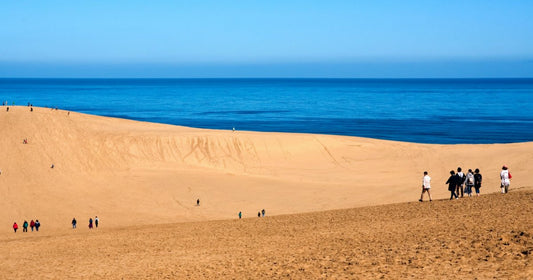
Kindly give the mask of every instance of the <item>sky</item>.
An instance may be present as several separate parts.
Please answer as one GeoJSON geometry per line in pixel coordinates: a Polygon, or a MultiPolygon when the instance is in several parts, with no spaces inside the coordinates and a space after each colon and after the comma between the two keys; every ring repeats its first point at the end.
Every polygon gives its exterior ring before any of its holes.
{"type": "Polygon", "coordinates": [[[533,1],[453,1],[380,1],[311,1],[252,1],[226,0],[210,1],[138,1],[134,0],[94,1],[40,1],[19,0],[0,2],[0,77],[73,77],[102,78],[125,77],[167,78],[286,77],[368,78],[533,77],[533,1]]]}

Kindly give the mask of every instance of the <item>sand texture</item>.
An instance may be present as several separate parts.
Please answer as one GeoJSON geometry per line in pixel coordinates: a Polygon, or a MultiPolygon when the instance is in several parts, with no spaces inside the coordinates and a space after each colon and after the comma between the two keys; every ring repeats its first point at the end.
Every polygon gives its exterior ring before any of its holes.
{"type": "Polygon", "coordinates": [[[530,167],[533,160],[533,143],[478,145],[429,145],[340,136],[207,130],[95,116],[44,108],[10,107],[9,113],[0,106],[0,253],[0,279],[30,278],[47,279],[70,278],[94,279],[267,278],[456,278],[531,278],[533,183],[530,167]],[[481,169],[484,179],[481,197],[449,201],[446,181],[449,170],[458,167],[481,169]],[[434,202],[418,203],[423,170],[431,172],[434,202]],[[508,164],[513,175],[511,194],[499,195],[499,172],[502,164],[508,164]],[[12,223],[39,218],[43,227],[38,233],[12,233],[12,223]],[[87,219],[96,215],[100,217],[100,229],[87,230],[87,219]],[[69,229],[72,217],[78,218],[78,230],[69,229]],[[267,218],[257,218],[257,210],[266,209],[267,218]],[[238,211],[243,211],[244,220],[236,219],[238,211]]]}
{"type": "Polygon", "coordinates": [[[454,200],[444,200],[422,203],[415,202],[350,209],[239,220],[210,221],[92,230],[81,228],[74,230],[62,229],[36,233],[0,234],[0,275],[6,279],[276,279],[452,279],[533,279],[533,225],[533,190],[487,195],[478,198],[454,200]]]}
{"type": "Polygon", "coordinates": [[[449,170],[460,166],[467,168],[480,168],[484,177],[483,193],[499,191],[499,172],[502,164],[508,164],[513,175],[512,187],[533,187],[533,174],[529,169],[533,160],[533,142],[499,145],[428,145],[339,136],[322,135],[206,130],[102,117],[43,108],[11,107],[10,111],[0,110],[0,210],[0,232],[9,232],[14,221],[21,224],[23,220],[39,219],[45,228],[67,228],[73,216],[84,223],[96,214],[107,227],[234,218],[240,210],[246,217],[255,216],[258,210],[266,209],[269,215],[286,214],[403,202],[416,200],[420,191],[422,172],[427,169],[432,177],[433,194],[435,198],[449,197],[445,183],[449,170]],[[196,207],[196,198],[201,199],[201,207],[196,207]]]}

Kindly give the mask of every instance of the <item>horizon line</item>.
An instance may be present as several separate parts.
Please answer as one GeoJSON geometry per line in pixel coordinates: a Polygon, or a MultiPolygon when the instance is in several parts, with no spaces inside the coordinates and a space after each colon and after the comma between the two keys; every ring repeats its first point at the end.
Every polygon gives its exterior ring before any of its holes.
{"type": "Polygon", "coordinates": [[[515,77],[493,77],[482,76],[478,77],[0,77],[0,80],[13,79],[11,80],[17,79],[21,80],[26,79],[39,79],[43,80],[60,79],[64,80],[87,79],[101,80],[106,79],[110,80],[127,79],[134,79],[139,80],[143,79],[148,80],[220,80],[227,79],[225,80],[234,79],[248,80],[271,79],[286,80],[297,79],[312,79],[316,80],[320,79],[327,80],[398,80],[477,80],[481,79],[492,80],[498,79],[500,80],[523,79],[533,79],[533,76],[515,77]]]}

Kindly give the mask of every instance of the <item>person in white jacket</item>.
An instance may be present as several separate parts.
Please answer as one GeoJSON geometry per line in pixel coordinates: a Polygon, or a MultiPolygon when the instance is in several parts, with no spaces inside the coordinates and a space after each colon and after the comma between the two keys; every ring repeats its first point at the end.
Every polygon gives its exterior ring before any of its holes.
{"type": "Polygon", "coordinates": [[[419,200],[421,203],[423,200],[423,196],[426,191],[427,191],[429,198],[430,203],[432,200],[431,193],[430,195],[430,190],[431,186],[430,185],[431,177],[429,176],[427,171],[424,171],[424,175],[423,179],[422,190],[421,196],[419,200]]]}
{"type": "Polygon", "coordinates": [[[507,193],[509,189],[511,176],[507,166],[505,165],[504,165],[500,174],[501,182],[501,189],[502,193],[507,193]]]}

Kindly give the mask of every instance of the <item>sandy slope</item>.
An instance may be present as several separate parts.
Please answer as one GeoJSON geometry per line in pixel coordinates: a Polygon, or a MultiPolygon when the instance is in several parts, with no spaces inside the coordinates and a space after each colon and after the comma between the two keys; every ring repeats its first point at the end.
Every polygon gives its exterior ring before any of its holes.
{"type": "Polygon", "coordinates": [[[118,228],[101,228],[90,231],[86,228],[49,230],[36,233],[0,233],[0,278],[5,279],[279,279],[524,279],[533,279],[533,191],[513,191],[508,194],[492,194],[470,199],[444,200],[422,203],[414,202],[361,208],[238,220],[210,221],[175,224],[118,228]]]}
{"type": "Polygon", "coordinates": [[[22,223],[23,219],[39,219],[45,228],[57,228],[68,227],[73,216],[84,224],[89,216],[98,215],[106,227],[228,218],[234,218],[240,209],[246,217],[255,216],[258,210],[265,208],[269,215],[354,207],[416,200],[420,190],[422,171],[428,170],[433,179],[434,198],[447,198],[448,193],[444,185],[449,170],[458,166],[481,169],[485,179],[483,193],[498,191],[499,182],[498,174],[502,164],[508,164],[514,177],[512,187],[533,187],[533,175],[530,169],[533,159],[533,143],[524,143],[501,145],[427,145],[338,136],[205,130],[101,117],[44,108],[11,107],[8,113],[0,106],[0,210],[0,232],[10,232],[13,221],[22,223]],[[201,199],[201,207],[195,207],[196,197],[201,199]],[[21,144],[24,138],[28,138],[29,144],[21,144]]]}

